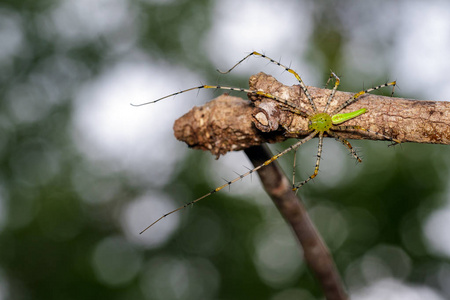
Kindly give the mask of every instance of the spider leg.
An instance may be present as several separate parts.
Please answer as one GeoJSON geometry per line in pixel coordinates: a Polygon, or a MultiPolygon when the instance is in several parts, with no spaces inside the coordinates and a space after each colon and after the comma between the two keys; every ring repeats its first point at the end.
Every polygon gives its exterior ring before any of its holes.
{"type": "Polygon", "coordinates": [[[327,133],[348,148],[353,157],[356,158],[357,161],[361,163],[362,161],[360,157],[359,157],[354,149],[350,143],[345,139],[336,133],[335,133],[331,131],[327,131],[327,133]]]}
{"type": "Polygon", "coordinates": [[[309,181],[317,176],[319,169],[322,152],[323,144],[323,137],[324,133],[325,132],[321,131],[319,133],[319,143],[317,155],[317,158],[315,166],[314,173],[305,180],[300,182],[297,184],[293,186],[293,191],[299,190],[298,189],[309,181]]]}
{"type": "Polygon", "coordinates": [[[328,84],[328,83],[334,76],[335,82],[335,84],[333,88],[327,101],[327,103],[323,111],[325,113],[327,113],[329,106],[330,103],[333,98],[338,87],[340,83],[340,78],[332,71],[331,70],[331,74],[327,82],[327,86],[328,84]]]}
{"type": "Polygon", "coordinates": [[[214,89],[235,91],[248,93],[261,96],[272,99],[280,103],[285,106],[287,110],[291,110],[298,114],[306,117],[308,114],[293,103],[287,100],[274,96],[274,95],[257,90],[253,90],[242,88],[224,86],[216,85],[203,85],[201,86],[195,87],[187,89],[159,98],[155,100],[139,104],[135,104],[131,103],[132,106],[142,106],[155,103],[167,98],[168,98],[184,93],[195,90],[206,89],[214,89]]]}
{"type": "MultiPolygon", "coordinates": [[[[291,113],[299,115],[304,117],[307,118],[311,115],[312,115],[311,113],[305,110],[297,108],[291,107],[293,106],[287,106],[281,105],[278,107],[282,110],[291,112],[291,113]]],[[[285,99],[284,101],[286,101],[285,99]]]]}
{"type": "MultiPolygon", "coordinates": [[[[298,138],[299,136],[303,136],[307,134],[311,134],[311,130],[305,131],[306,130],[294,131],[289,131],[289,129],[285,126],[283,126],[286,131],[284,134],[285,136],[293,138],[298,138]]],[[[292,181],[294,187],[295,185],[296,168],[297,152],[297,148],[294,152],[293,170],[292,177],[292,181]]]]}
{"type": "Polygon", "coordinates": [[[329,129],[339,131],[359,131],[364,132],[368,134],[374,135],[383,139],[385,139],[391,141],[395,144],[399,144],[402,142],[398,140],[386,135],[364,128],[360,126],[354,125],[349,126],[343,125],[339,125],[341,126],[333,126],[329,129]]]}
{"type": "Polygon", "coordinates": [[[306,86],[300,76],[295,71],[279,62],[272,59],[272,58],[268,57],[265,55],[255,51],[253,51],[253,52],[249,54],[242,59],[231,68],[227,71],[223,72],[224,71],[216,70],[219,72],[223,74],[227,74],[240,64],[247,59],[252,56],[258,56],[264,58],[277,65],[283,68],[287,71],[295,76],[298,81],[300,86],[304,92],[307,97],[309,102],[312,107],[314,112],[317,112],[317,109],[313,100],[306,86]]]}
{"type": "Polygon", "coordinates": [[[293,168],[292,179],[292,185],[295,186],[295,182],[296,168],[296,160],[297,152],[295,149],[294,154],[293,168]]]}
{"type": "Polygon", "coordinates": [[[375,90],[377,90],[384,87],[391,86],[395,87],[396,83],[396,81],[392,81],[375,87],[364,90],[361,91],[355,94],[349,99],[342,104],[331,113],[331,115],[334,115],[349,105],[359,100],[361,96],[375,90]]]}
{"type": "Polygon", "coordinates": [[[176,212],[194,204],[195,203],[225,188],[247,176],[268,165],[290,151],[297,149],[301,145],[310,140],[316,136],[318,132],[314,131],[309,135],[282,151],[272,157],[260,165],[233,179],[218,187],[206,194],[192,201],[187,203],[182,206],[163,215],[139,233],[141,234],[161,220],[166,217],[176,212]]]}

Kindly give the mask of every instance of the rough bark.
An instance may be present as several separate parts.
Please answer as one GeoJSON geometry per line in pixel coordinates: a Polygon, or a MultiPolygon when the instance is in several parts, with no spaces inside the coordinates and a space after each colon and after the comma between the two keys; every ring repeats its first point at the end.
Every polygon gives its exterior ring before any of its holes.
{"type": "MultiPolygon", "coordinates": [[[[175,122],[174,129],[176,138],[187,143],[191,147],[209,151],[218,156],[229,151],[236,151],[267,142],[275,143],[288,139],[284,134],[286,128],[290,131],[306,131],[308,127],[308,119],[280,108],[274,100],[249,95],[252,101],[247,101],[237,97],[232,97],[225,94],[200,107],[195,107],[175,122]]],[[[353,111],[362,108],[367,108],[368,112],[343,124],[358,125],[368,129],[391,137],[404,142],[450,144],[450,102],[428,101],[411,100],[400,98],[366,94],[359,101],[349,106],[341,112],[353,111]]],[[[250,89],[262,90],[273,95],[292,102],[311,113],[311,108],[299,86],[285,86],[272,77],[263,73],[250,77],[250,89]]],[[[330,93],[330,89],[307,87],[320,112],[323,108],[330,93]]],[[[341,132],[342,137],[353,139],[364,139],[379,140],[379,136],[358,132],[341,132]]],[[[331,111],[354,94],[337,91],[329,110],[331,111]]]]}

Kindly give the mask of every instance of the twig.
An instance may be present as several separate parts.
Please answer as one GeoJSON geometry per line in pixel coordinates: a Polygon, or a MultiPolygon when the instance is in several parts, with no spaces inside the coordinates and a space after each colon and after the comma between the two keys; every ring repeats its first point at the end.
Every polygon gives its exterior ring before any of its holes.
{"type": "MultiPolygon", "coordinates": [[[[303,249],[305,260],[308,265],[319,281],[323,289],[326,299],[331,300],[337,300],[348,299],[343,287],[341,280],[327,247],[320,236],[308,215],[306,210],[302,203],[292,190],[292,186],[276,161],[271,164],[257,171],[265,189],[282,215],[292,228],[303,249]]],[[[272,156],[268,149],[267,145],[250,147],[244,151],[255,167],[261,164],[272,156]]]]}
{"type": "MultiPolygon", "coordinates": [[[[175,122],[174,129],[176,138],[185,142],[192,147],[209,151],[218,156],[229,151],[236,151],[267,142],[274,143],[286,140],[282,130],[283,126],[291,131],[307,130],[308,120],[285,110],[280,109],[273,100],[257,98],[252,96],[252,102],[246,101],[240,98],[223,95],[201,107],[196,107],[175,122]]],[[[372,131],[381,133],[404,142],[450,144],[450,102],[408,100],[400,98],[371,95],[365,95],[357,102],[351,105],[343,112],[356,110],[362,108],[367,108],[367,113],[349,121],[344,125],[359,125],[372,131]]],[[[302,94],[299,86],[286,87],[270,76],[262,73],[250,77],[250,88],[262,90],[276,96],[296,103],[302,107],[308,108],[306,97],[302,94]]],[[[324,106],[330,90],[311,87],[307,87],[319,109],[324,106]]],[[[354,94],[338,91],[331,104],[331,110],[354,94]]],[[[353,139],[378,139],[378,136],[362,134],[358,132],[347,133],[339,132],[343,137],[353,139]]]]}

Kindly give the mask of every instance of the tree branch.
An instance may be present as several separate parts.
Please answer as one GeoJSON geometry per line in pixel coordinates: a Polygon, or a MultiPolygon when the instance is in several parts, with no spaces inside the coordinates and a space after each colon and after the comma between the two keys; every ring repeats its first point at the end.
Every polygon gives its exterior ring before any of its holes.
{"type": "MultiPolygon", "coordinates": [[[[278,103],[271,99],[256,97],[251,93],[251,102],[236,97],[232,97],[225,94],[208,103],[201,107],[195,107],[174,123],[174,130],[176,138],[187,143],[191,147],[209,151],[218,156],[229,151],[236,151],[267,142],[276,143],[287,139],[284,135],[284,127],[291,131],[304,131],[308,129],[308,119],[279,108],[278,103]]],[[[362,108],[367,108],[368,112],[345,123],[345,125],[358,125],[375,132],[381,133],[404,142],[450,144],[450,102],[412,100],[368,94],[363,96],[360,100],[346,108],[343,112],[353,111],[362,108]]],[[[295,103],[305,110],[311,111],[310,106],[299,86],[285,86],[272,77],[263,73],[250,77],[250,89],[262,90],[273,95],[295,103]]],[[[319,110],[324,106],[331,90],[312,87],[307,87],[319,110]]],[[[333,101],[330,106],[330,111],[351,97],[353,93],[337,91],[333,101]]],[[[343,137],[354,139],[365,139],[378,140],[379,136],[363,134],[359,132],[339,132],[343,137]]]]}
{"type": "MultiPolygon", "coordinates": [[[[258,170],[258,174],[265,189],[275,204],[282,215],[292,228],[303,249],[305,260],[307,264],[321,284],[326,299],[331,300],[339,300],[348,299],[343,287],[341,280],[328,249],[317,231],[317,230],[309,217],[305,208],[292,190],[292,186],[276,161],[271,164],[258,170]]],[[[245,152],[255,167],[270,159],[272,155],[268,149],[267,145],[249,147],[245,152]]]]}

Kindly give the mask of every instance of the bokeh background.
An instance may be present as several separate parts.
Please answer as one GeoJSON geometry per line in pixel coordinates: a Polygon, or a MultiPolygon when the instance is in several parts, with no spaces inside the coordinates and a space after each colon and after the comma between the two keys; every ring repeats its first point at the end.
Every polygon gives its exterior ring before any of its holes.
{"type": "MultiPolygon", "coordinates": [[[[322,299],[320,288],[302,260],[302,250],[268,197],[263,192],[257,176],[247,178],[190,208],[169,216],[141,236],[139,232],[162,214],[202,195],[251,166],[243,153],[230,153],[216,161],[211,154],[191,149],[173,137],[172,124],[180,115],[220,94],[212,91],[191,92],[146,107],[131,107],[129,102],[140,103],[204,83],[247,87],[248,76],[264,70],[290,86],[296,79],[264,60],[253,57],[228,75],[219,75],[215,68],[226,69],[255,49],[297,70],[307,85],[323,86],[331,68],[341,76],[341,90],[356,91],[394,79],[400,84],[395,95],[408,98],[445,101],[449,99],[450,2],[442,0],[410,1],[219,0],[1,0],[0,9],[0,299],[272,299],[322,299]]],[[[357,165],[342,145],[326,139],[320,175],[299,192],[332,252],[352,299],[450,299],[450,152],[448,146],[405,144],[390,148],[386,142],[353,141],[365,161],[357,165]]],[[[312,173],[318,141],[314,139],[299,149],[299,175],[303,178],[312,173]]],[[[288,175],[292,172],[292,155],[280,161],[288,175]]],[[[271,145],[273,151],[282,150],[286,145],[271,145]]]]}

